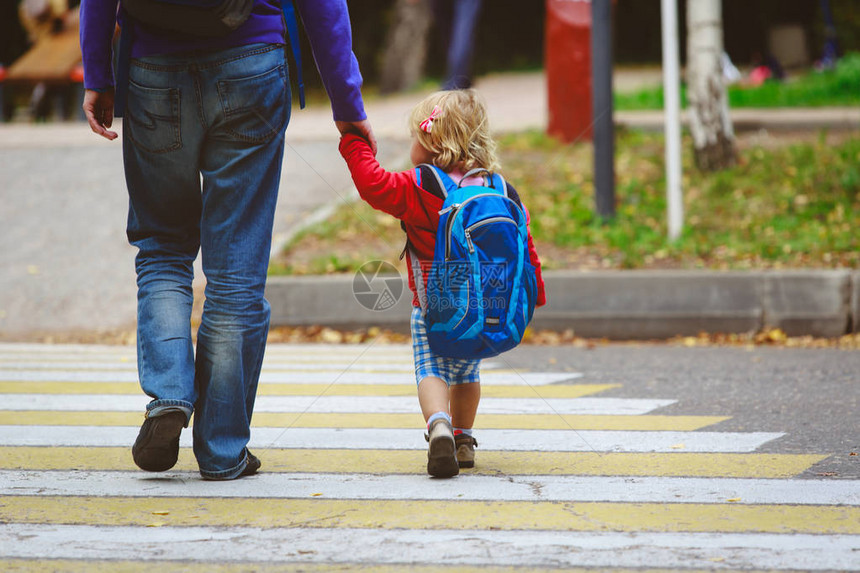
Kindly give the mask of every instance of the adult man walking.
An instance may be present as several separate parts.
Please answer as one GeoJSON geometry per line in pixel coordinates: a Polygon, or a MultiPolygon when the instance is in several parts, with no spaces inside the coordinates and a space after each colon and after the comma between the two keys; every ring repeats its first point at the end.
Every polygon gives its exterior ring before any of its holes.
{"type": "MultiPolygon", "coordinates": [[[[118,23],[131,38],[123,135],[125,177],[129,195],[128,240],[139,249],[136,261],[138,292],[138,366],[141,388],[152,398],[132,452],[137,465],[147,471],[164,471],[176,464],[180,432],[194,412],[194,452],[204,479],[227,480],[254,474],[262,464],[246,447],[271,313],[264,292],[276,199],[284,150],[284,133],[290,117],[289,79],[284,55],[285,29],[280,0],[255,0],[245,22],[223,35],[202,36],[174,31],[178,22],[165,22],[166,29],[131,18],[121,9],[118,23]],[[197,337],[196,360],[191,338],[192,266],[199,250],[207,282],[205,306],[197,337]]],[[[323,82],[330,97],[337,129],[356,131],[375,141],[363,108],[360,71],[351,47],[351,32],[345,0],[296,0],[323,82]]],[[[82,0],[81,36],[86,88],[84,107],[92,131],[111,140],[118,136],[110,130],[113,117],[114,89],[111,71],[111,43],[117,19],[117,0],[82,0]]]]}

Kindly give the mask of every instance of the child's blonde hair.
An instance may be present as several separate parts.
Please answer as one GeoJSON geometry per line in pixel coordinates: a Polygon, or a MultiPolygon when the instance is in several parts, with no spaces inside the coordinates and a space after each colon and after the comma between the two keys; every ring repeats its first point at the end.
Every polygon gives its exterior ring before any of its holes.
{"type": "Polygon", "coordinates": [[[496,145],[489,133],[489,125],[484,101],[474,89],[466,90],[441,91],[432,94],[416,105],[412,112],[410,120],[410,131],[417,137],[419,144],[433,154],[433,164],[447,172],[456,168],[465,171],[480,167],[494,172],[500,167],[496,154],[496,145]],[[439,109],[432,121],[432,126],[427,130],[420,125],[431,117],[437,105],[439,109]]]}

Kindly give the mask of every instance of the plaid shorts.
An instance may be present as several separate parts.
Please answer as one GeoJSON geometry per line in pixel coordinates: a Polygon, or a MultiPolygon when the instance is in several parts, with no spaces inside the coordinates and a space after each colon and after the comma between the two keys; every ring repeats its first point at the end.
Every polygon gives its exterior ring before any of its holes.
{"type": "Polygon", "coordinates": [[[442,379],[449,385],[455,385],[479,382],[479,375],[480,359],[472,360],[456,359],[439,356],[433,353],[428,341],[426,326],[421,309],[414,306],[411,317],[411,327],[415,368],[416,382],[420,384],[425,377],[432,376],[442,379]]]}

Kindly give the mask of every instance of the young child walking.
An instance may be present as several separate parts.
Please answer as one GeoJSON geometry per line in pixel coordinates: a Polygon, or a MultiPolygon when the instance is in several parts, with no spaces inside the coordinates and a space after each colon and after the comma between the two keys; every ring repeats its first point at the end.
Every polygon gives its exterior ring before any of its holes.
{"type": "MultiPolygon", "coordinates": [[[[458,475],[460,468],[474,468],[477,442],[472,431],[481,393],[479,377],[480,360],[448,358],[431,350],[422,305],[426,308],[427,277],[433,261],[437,229],[446,192],[444,182],[431,165],[439,168],[457,185],[482,185],[481,176],[463,176],[477,167],[494,173],[498,168],[494,142],[490,136],[485,105],[475,90],[440,91],[427,97],[414,108],[409,122],[412,139],[410,158],[415,168],[402,172],[389,172],[380,167],[368,142],[356,134],[345,134],[340,143],[340,151],[347,163],[360,196],[373,207],[399,219],[407,237],[406,252],[409,286],[413,293],[411,327],[419,405],[427,423],[428,455],[427,473],[436,477],[450,477],[458,475]]],[[[528,239],[528,258],[535,269],[537,284],[537,307],[546,303],[539,259],[529,232],[528,239]]],[[[506,182],[507,196],[525,210],[515,188],[506,182]]]]}

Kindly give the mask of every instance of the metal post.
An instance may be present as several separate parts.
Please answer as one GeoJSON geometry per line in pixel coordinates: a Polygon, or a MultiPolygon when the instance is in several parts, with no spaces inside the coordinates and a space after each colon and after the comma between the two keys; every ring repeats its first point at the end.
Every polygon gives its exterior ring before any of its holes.
{"type": "Polygon", "coordinates": [[[663,55],[665,154],[666,186],[668,213],[668,238],[674,240],[680,236],[683,225],[683,206],[681,186],[681,147],[679,59],[678,50],[677,0],[662,0],[661,5],[663,55]]]}
{"type": "Polygon", "coordinates": [[[611,0],[592,0],[592,34],[591,39],[593,107],[594,176],[596,207],[598,215],[605,220],[615,217],[614,132],[612,86],[612,61],[611,0]]]}

